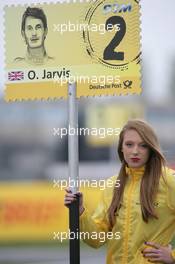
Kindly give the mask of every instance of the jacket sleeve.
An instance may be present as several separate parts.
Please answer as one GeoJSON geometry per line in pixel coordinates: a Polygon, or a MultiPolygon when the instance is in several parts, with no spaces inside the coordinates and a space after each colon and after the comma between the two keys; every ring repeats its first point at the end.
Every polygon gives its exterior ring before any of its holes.
{"type": "Polygon", "coordinates": [[[170,169],[168,171],[168,188],[167,193],[168,207],[174,211],[175,214],[175,171],[170,169]]]}
{"type": "Polygon", "coordinates": [[[106,196],[107,195],[106,190],[104,190],[99,204],[93,215],[90,214],[87,208],[85,208],[85,210],[81,216],[80,217],[80,238],[84,240],[87,244],[95,248],[97,248],[105,244],[106,240],[106,234],[109,230],[109,224],[107,214],[107,210],[109,206],[109,204],[107,204],[105,200],[106,196]]]}

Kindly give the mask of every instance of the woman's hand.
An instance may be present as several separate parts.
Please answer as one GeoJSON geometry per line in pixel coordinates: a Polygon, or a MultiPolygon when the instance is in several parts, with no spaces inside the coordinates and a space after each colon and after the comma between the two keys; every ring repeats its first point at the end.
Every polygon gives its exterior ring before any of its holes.
{"type": "Polygon", "coordinates": [[[66,207],[70,207],[68,206],[77,199],[77,196],[79,196],[79,209],[80,215],[84,212],[85,208],[84,210],[83,201],[83,194],[80,192],[75,193],[77,194],[73,194],[70,188],[67,188],[65,189],[66,193],[64,199],[64,204],[66,207]]]}
{"type": "Polygon", "coordinates": [[[146,245],[151,246],[150,248],[147,248],[142,251],[144,257],[148,259],[150,261],[148,262],[153,262],[153,263],[157,262],[161,262],[169,264],[171,264],[175,263],[171,255],[172,247],[171,245],[166,246],[162,246],[156,243],[150,242],[146,242],[146,245]]]}

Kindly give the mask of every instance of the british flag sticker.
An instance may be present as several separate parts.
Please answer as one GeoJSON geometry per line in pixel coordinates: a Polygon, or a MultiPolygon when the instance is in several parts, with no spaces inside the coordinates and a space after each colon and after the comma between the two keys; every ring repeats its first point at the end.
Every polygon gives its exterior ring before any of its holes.
{"type": "Polygon", "coordinates": [[[24,72],[22,71],[10,71],[12,72],[8,72],[8,80],[11,81],[19,81],[24,79],[24,72]]]}

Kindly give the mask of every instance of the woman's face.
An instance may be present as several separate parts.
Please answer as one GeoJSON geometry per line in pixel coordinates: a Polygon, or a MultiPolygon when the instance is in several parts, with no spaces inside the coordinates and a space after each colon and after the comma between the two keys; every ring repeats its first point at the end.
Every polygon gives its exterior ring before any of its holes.
{"type": "Polygon", "coordinates": [[[122,150],[124,158],[129,167],[134,168],[138,168],[144,166],[147,162],[150,154],[150,150],[148,146],[145,143],[136,130],[132,129],[128,130],[127,129],[124,133],[123,143],[122,146],[122,150]]]}

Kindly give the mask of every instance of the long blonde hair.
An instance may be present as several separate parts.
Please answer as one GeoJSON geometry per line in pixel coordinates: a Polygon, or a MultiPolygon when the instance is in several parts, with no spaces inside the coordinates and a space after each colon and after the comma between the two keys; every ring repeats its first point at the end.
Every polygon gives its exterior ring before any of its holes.
{"type": "Polygon", "coordinates": [[[149,218],[158,218],[155,212],[153,204],[158,190],[159,182],[161,176],[163,176],[163,168],[165,165],[165,159],[160,149],[159,142],[156,135],[151,126],[142,120],[134,119],[133,120],[129,120],[123,128],[119,136],[118,149],[118,153],[120,160],[122,164],[117,180],[120,180],[120,187],[114,187],[113,197],[108,212],[109,221],[111,228],[114,226],[116,219],[116,215],[120,208],[123,195],[127,179],[127,175],[125,167],[127,166],[126,162],[123,155],[122,148],[125,133],[127,130],[134,129],[138,133],[150,150],[150,155],[148,161],[145,165],[145,170],[141,181],[140,192],[140,199],[142,215],[144,221],[147,222],[149,218]]]}

